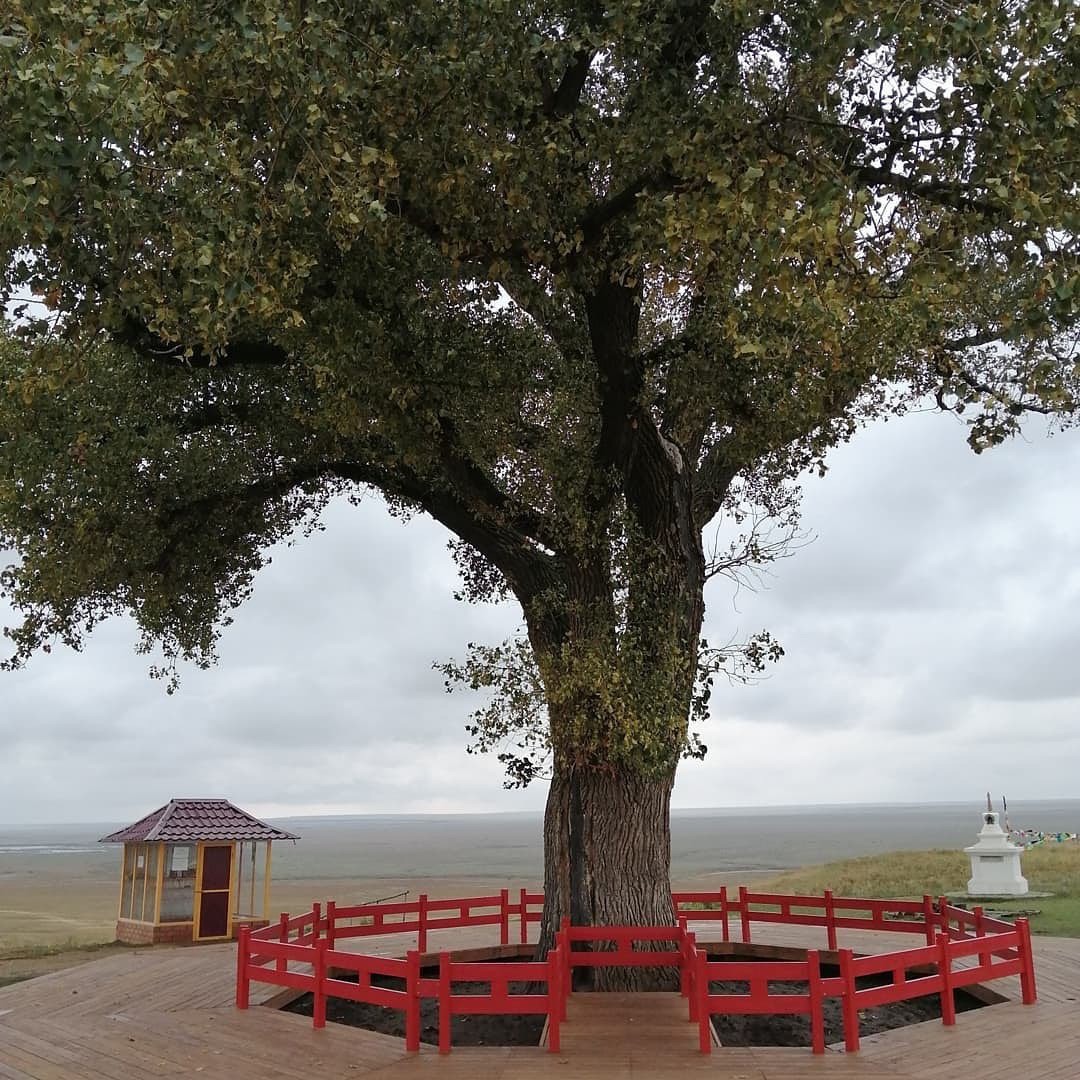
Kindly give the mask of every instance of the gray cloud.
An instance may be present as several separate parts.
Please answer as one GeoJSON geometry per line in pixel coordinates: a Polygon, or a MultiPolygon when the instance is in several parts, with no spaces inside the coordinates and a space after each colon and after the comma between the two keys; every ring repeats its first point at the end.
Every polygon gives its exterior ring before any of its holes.
{"type": "MultiPolygon", "coordinates": [[[[817,537],[809,547],[776,567],[767,590],[733,596],[723,582],[711,586],[705,634],[715,644],[767,627],[781,639],[788,654],[766,682],[750,688],[718,686],[703,736],[712,749],[706,763],[684,765],[674,799],[682,806],[961,798],[991,787],[1022,797],[1076,795],[1080,693],[1080,575],[1074,478],[1080,475],[1080,440],[1070,434],[1047,440],[1038,434],[975,458],[963,443],[963,428],[941,416],[914,415],[862,433],[831,456],[829,477],[805,481],[804,523],[817,537]]],[[[545,791],[503,792],[497,763],[464,754],[464,724],[472,703],[466,695],[446,695],[432,661],[463,655],[467,641],[498,641],[517,625],[514,607],[474,608],[452,600],[456,577],[443,529],[423,519],[402,526],[372,497],[356,508],[340,502],[327,509],[322,532],[279,549],[221,642],[221,666],[209,672],[189,671],[174,697],[146,678],[146,659],[133,655],[134,629],[123,619],[100,628],[82,654],[55,652],[0,680],[0,821],[127,820],[174,795],[224,794],[261,812],[538,809],[545,791]]]]}
{"type": "MultiPolygon", "coordinates": [[[[1080,475],[1080,447],[1074,435],[1017,442],[976,458],[966,449],[954,425],[936,416],[919,415],[872,429],[833,454],[827,479],[806,481],[805,522],[818,539],[794,559],[779,566],[768,591],[738,597],[738,624],[745,631],[767,626],[779,635],[789,653],[764,685],[717,695],[711,727],[714,741],[738,731],[740,744],[771,747],[773,768],[790,780],[809,773],[819,778],[807,796],[818,802],[862,797],[863,780],[835,770],[838,761],[874,776],[880,798],[951,798],[990,784],[1033,796],[1076,793],[1077,708],[1080,704],[1080,578],[1076,564],[1074,476],[1080,475]],[[1056,742],[1062,751],[1047,758],[1045,749],[1056,742]]],[[[709,622],[731,623],[725,605],[713,604],[709,622]]]]}

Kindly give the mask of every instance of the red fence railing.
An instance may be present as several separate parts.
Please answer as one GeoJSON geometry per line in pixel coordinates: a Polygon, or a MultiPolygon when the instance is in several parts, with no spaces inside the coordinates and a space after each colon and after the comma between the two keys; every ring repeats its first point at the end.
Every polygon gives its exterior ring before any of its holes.
{"type": "Polygon", "coordinates": [[[432,900],[423,894],[414,902],[339,906],[332,902],[253,932],[242,927],[238,949],[236,1005],[247,1009],[252,981],[313,994],[313,1026],[325,1026],[327,998],[337,997],[401,1010],[405,1015],[406,1049],[419,1050],[421,1000],[439,1000],[439,1050],[450,1051],[452,1016],[473,1013],[546,1015],[549,1049],[557,1052],[574,968],[611,966],[676,967],[691,1016],[699,1025],[701,1051],[710,1052],[712,1014],[804,1014],[810,1018],[812,1051],[824,1052],[823,1002],[832,996],[840,999],[846,1050],[859,1048],[859,1009],[929,995],[940,995],[943,1023],[955,1024],[954,990],[964,986],[1019,975],[1023,1003],[1033,1004],[1036,988],[1028,920],[1012,923],[928,897],[913,901],[758,893],[741,888],[736,899],[726,893],[674,893],[677,927],[572,927],[567,920],[556,934],[555,946],[544,961],[460,962],[440,952],[438,979],[422,978],[421,963],[429,931],[471,926],[498,926],[500,944],[510,943],[512,919],[518,918],[520,942],[527,942],[529,925],[542,919],[543,894],[521,889],[513,901],[509,891],[478,897],[432,900]],[[724,943],[737,917],[742,941],[750,943],[753,922],[822,927],[839,964],[840,976],[822,977],[819,952],[811,950],[804,961],[751,962],[711,961],[686,923],[719,921],[724,943]],[[836,946],[840,929],[916,933],[927,943],[916,948],[862,956],[836,946]],[[373,956],[338,947],[349,938],[415,932],[418,947],[401,958],[373,956]],[[709,986],[719,980],[746,984],[747,993],[712,993],[709,986]],[[488,985],[487,992],[455,993],[453,985],[468,981],[488,985]],[[774,982],[807,984],[805,993],[772,992],[774,982]],[[373,978],[398,979],[400,989],[377,985],[373,978]],[[858,979],[876,977],[878,985],[859,987],[858,979]],[[511,993],[511,982],[527,985],[526,992],[511,993]]]}
{"type": "Polygon", "coordinates": [[[730,941],[730,920],[738,916],[741,942],[751,943],[753,923],[818,926],[827,930],[827,947],[834,952],[837,947],[837,929],[920,933],[926,936],[927,943],[932,943],[936,932],[947,927],[951,912],[968,913],[962,909],[949,907],[943,897],[938,907],[929,895],[917,901],[836,897],[828,889],[820,896],[755,893],[741,886],[736,898],[729,895],[726,886],[717,893],[673,893],[676,916],[697,921],[720,920],[724,942],[730,941]],[[697,905],[710,904],[712,908],[702,910],[697,905]]]}
{"type": "Polygon", "coordinates": [[[551,1052],[560,1052],[560,1024],[565,1012],[564,977],[560,952],[557,947],[551,951],[544,962],[518,962],[514,963],[454,962],[446,952],[440,953],[439,980],[420,980],[419,993],[425,996],[437,996],[439,1004],[439,1053],[449,1053],[451,1046],[451,1022],[454,1015],[497,1014],[527,1015],[539,1014],[548,1016],[548,1047],[551,1052]],[[453,993],[454,982],[488,982],[489,993],[453,993]],[[509,987],[512,981],[529,985],[530,991],[513,993],[509,987]],[[541,995],[531,990],[532,985],[543,982],[547,987],[541,995]]]}
{"type": "Polygon", "coordinates": [[[401,1010],[405,1015],[405,1034],[407,1050],[418,1050],[420,1039],[420,953],[411,950],[404,959],[374,956],[331,949],[326,939],[318,943],[315,970],[318,987],[314,992],[313,1013],[313,1027],[322,1029],[326,1022],[326,1001],[329,996],[401,1010]],[[400,979],[404,985],[400,990],[372,984],[372,976],[400,979]],[[355,982],[340,978],[343,973],[355,975],[355,982]]]}
{"type": "Polygon", "coordinates": [[[804,1014],[810,1017],[812,1053],[821,1054],[825,1051],[824,1017],[825,983],[821,976],[818,952],[810,950],[805,961],[741,962],[710,962],[705,952],[693,947],[694,968],[688,990],[690,1019],[699,1022],[699,1049],[706,1054],[711,1052],[712,1038],[710,1019],[713,1014],[737,1015],[756,1014],[804,1014]],[[710,982],[721,981],[746,982],[749,992],[742,994],[710,992],[710,982]],[[795,982],[808,984],[806,993],[771,994],[769,987],[771,982],[795,982]]]}
{"type": "Polygon", "coordinates": [[[632,966],[636,967],[681,966],[683,959],[680,940],[685,932],[681,926],[659,927],[634,927],[572,926],[566,917],[556,939],[565,952],[567,975],[576,967],[591,967],[632,966]],[[647,943],[654,946],[669,942],[673,947],[668,950],[651,947],[645,950],[634,950],[634,944],[647,943]],[[574,943],[607,947],[586,951],[573,949],[574,943]]]}

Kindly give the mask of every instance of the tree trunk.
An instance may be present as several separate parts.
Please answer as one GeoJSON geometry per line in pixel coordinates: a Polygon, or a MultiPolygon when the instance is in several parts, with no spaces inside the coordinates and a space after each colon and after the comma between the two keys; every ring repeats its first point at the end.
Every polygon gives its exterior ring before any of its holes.
{"type": "MultiPolygon", "coordinates": [[[[557,767],[550,787],[544,829],[545,863],[545,905],[540,938],[540,955],[545,955],[565,914],[574,925],[631,926],[675,925],[670,882],[670,797],[674,774],[651,780],[617,768],[609,770],[557,767]]],[[[574,986],[608,990],[674,989],[675,976],[671,968],[614,968],[578,969],[574,986]]]]}
{"type": "MultiPolygon", "coordinates": [[[[693,517],[693,466],[682,449],[661,432],[649,404],[638,340],[642,285],[626,283],[613,266],[605,269],[585,303],[597,372],[598,432],[592,479],[584,509],[592,528],[579,534],[577,548],[563,557],[552,581],[514,581],[546,690],[554,763],[544,828],[546,899],[540,939],[541,956],[549,949],[565,915],[577,926],[674,926],[670,884],[670,798],[677,763],[685,746],[704,608],[705,565],[700,525],[693,517]]],[[[592,983],[599,990],[675,988],[673,968],[595,968],[592,983]]]]}

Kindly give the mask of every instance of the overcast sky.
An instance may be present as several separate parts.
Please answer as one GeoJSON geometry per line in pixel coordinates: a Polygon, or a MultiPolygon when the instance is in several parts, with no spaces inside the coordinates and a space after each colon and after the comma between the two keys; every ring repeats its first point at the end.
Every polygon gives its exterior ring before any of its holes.
{"type": "MultiPolygon", "coordinates": [[[[716,689],[704,739],[711,749],[705,762],[682,765],[673,801],[679,807],[973,799],[989,788],[1015,799],[1080,796],[1080,572],[1076,560],[1080,515],[1074,495],[1080,464],[1080,432],[1048,438],[1034,425],[1027,438],[977,457],[966,448],[963,428],[949,416],[918,414],[869,429],[833,453],[826,479],[805,479],[804,523],[814,542],[776,569],[765,592],[733,594],[725,581],[709,587],[706,637],[715,644],[768,627],[788,652],[763,685],[716,689]]],[[[467,695],[446,696],[432,661],[463,655],[467,641],[500,641],[518,622],[515,608],[470,607],[452,600],[456,576],[441,528],[424,519],[402,526],[372,496],[359,509],[334,504],[325,515],[326,531],[278,551],[223,640],[218,669],[186,672],[180,692],[169,698],[132,649],[136,632],[126,620],[102,626],[81,655],[56,650],[17,673],[0,673],[0,822],[131,821],[173,796],[222,795],[259,814],[529,810],[543,807],[544,788],[504,792],[498,763],[464,754],[467,695]]]]}

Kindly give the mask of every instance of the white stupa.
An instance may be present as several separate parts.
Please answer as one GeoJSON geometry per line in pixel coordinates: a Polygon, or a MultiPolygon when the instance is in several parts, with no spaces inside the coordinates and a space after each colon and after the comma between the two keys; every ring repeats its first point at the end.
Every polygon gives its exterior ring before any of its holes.
{"type": "Polygon", "coordinates": [[[972,875],[967,884],[967,895],[981,897],[1010,896],[1022,896],[1028,893],[1028,883],[1021,873],[1021,857],[1023,849],[1011,842],[999,823],[999,815],[991,809],[991,800],[987,794],[987,811],[982,815],[983,823],[975,844],[964,849],[970,858],[972,875]]]}

